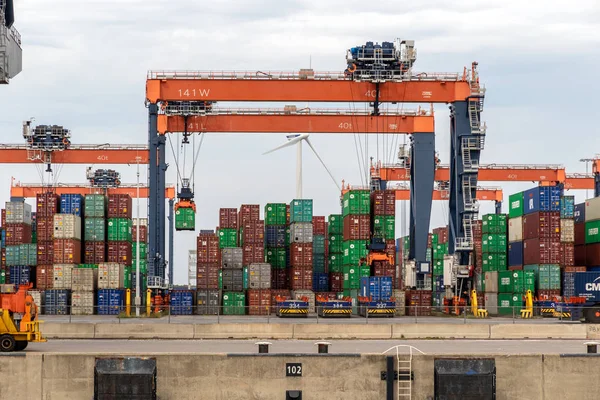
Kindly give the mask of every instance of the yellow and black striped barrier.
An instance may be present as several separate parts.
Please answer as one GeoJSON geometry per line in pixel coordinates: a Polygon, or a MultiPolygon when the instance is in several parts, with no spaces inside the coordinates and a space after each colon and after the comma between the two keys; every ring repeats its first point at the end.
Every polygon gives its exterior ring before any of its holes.
{"type": "Polygon", "coordinates": [[[553,317],[558,318],[571,318],[571,313],[569,312],[562,312],[554,311],[553,313],[553,317]]]}
{"type": "Polygon", "coordinates": [[[541,308],[540,311],[542,315],[548,315],[552,316],[557,311],[553,308],[541,308]]]}
{"type": "Polygon", "coordinates": [[[322,312],[323,315],[351,315],[352,313],[352,309],[323,309],[322,312]]]}
{"type": "Polygon", "coordinates": [[[396,311],[396,309],[394,308],[368,308],[368,310],[367,310],[369,314],[375,314],[382,315],[380,314],[387,315],[394,315],[396,311]]]}
{"type": "Polygon", "coordinates": [[[286,308],[280,308],[279,311],[280,314],[291,315],[308,315],[308,309],[287,308],[286,308]]]}

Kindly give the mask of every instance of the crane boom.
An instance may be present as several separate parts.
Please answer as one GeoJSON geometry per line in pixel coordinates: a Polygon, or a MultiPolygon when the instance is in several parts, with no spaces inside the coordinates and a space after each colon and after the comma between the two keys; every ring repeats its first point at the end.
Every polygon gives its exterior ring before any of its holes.
{"type": "Polygon", "coordinates": [[[30,149],[27,145],[13,144],[2,144],[0,147],[0,159],[2,163],[9,164],[43,163],[70,164],[134,164],[139,162],[139,164],[148,164],[149,155],[147,145],[120,145],[100,144],[78,145],[71,145],[69,149],[60,151],[46,152],[39,150],[30,149]]]}
{"type": "MultiPolygon", "coordinates": [[[[22,184],[18,183],[11,186],[11,197],[22,198],[33,198],[37,195],[45,192],[52,191],[60,195],[65,194],[78,194],[82,195],[91,194],[128,194],[133,198],[137,198],[137,184],[123,184],[116,188],[109,188],[105,189],[92,187],[88,184],[59,184],[56,186],[50,187],[37,184],[22,184]]],[[[175,199],[175,188],[172,186],[167,186],[165,193],[166,198],[171,199],[175,199]]],[[[148,198],[149,194],[148,187],[140,185],[140,198],[148,198]]]]}

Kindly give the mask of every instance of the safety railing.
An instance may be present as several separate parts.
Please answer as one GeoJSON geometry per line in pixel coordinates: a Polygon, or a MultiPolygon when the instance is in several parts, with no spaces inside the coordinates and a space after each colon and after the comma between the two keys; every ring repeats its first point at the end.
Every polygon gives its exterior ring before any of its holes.
{"type": "MultiPolygon", "coordinates": [[[[373,112],[369,110],[355,110],[332,108],[293,108],[289,109],[279,108],[217,108],[215,107],[206,112],[206,115],[284,115],[296,114],[299,115],[351,115],[370,116],[373,112]]],[[[382,116],[399,117],[397,116],[432,116],[434,111],[422,108],[416,109],[390,110],[383,110],[379,113],[382,116]]]]}

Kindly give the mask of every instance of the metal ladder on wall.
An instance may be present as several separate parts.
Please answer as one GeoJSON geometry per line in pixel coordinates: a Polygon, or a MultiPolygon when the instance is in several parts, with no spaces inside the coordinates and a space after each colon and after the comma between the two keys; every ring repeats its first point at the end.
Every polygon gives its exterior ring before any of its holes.
{"type": "Polygon", "coordinates": [[[418,349],[410,345],[397,345],[383,352],[384,355],[391,351],[395,350],[396,352],[397,369],[398,373],[397,386],[397,400],[406,399],[412,399],[412,365],[413,355],[415,351],[421,354],[425,355],[425,353],[418,349]],[[408,354],[399,353],[401,348],[408,348],[408,354]]]}

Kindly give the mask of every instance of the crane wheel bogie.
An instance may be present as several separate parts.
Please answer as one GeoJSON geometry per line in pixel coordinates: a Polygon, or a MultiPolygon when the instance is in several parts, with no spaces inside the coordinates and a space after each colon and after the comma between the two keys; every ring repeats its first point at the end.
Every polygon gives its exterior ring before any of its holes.
{"type": "Polygon", "coordinates": [[[3,352],[11,352],[15,350],[16,348],[17,343],[15,339],[12,335],[8,334],[3,334],[5,335],[0,336],[0,351],[3,352]]]}

